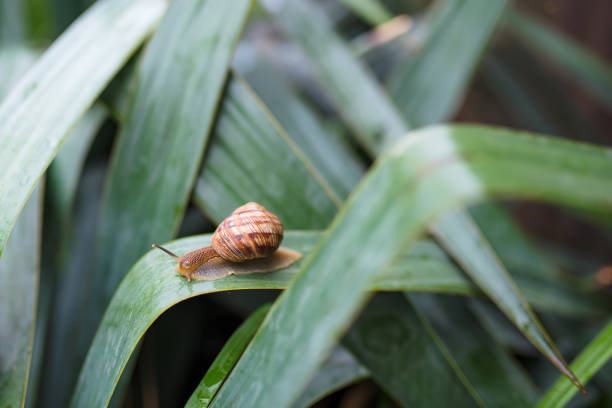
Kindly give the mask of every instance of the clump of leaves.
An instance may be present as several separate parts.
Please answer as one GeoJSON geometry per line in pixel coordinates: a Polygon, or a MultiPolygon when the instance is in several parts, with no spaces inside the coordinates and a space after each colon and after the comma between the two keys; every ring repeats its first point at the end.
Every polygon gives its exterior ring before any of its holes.
{"type": "MultiPolygon", "coordinates": [[[[483,124],[447,124],[462,105],[478,69],[492,94],[501,96],[492,109],[508,109],[522,126],[545,133],[572,135],[566,122],[540,105],[558,85],[546,77],[533,90],[525,85],[539,75],[537,68],[517,72],[510,57],[532,53],[556,63],[607,107],[612,74],[608,65],[558,32],[501,0],[437,0],[429,6],[390,10],[377,1],[343,1],[345,8],[306,1],[196,0],[100,0],[81,14],[66,3],[55,12],[72,12],[78,18],[44,50],[29,45],[50,37],[63,19],[40,21],[45,4],[6,2],[0,16],[0,93],[0,344],[0,399],[2,406],[106,406],[127,396],[130,405],[304,407],[365,378],[380,400],[403,406],[564,406],[572,397],[602,404],[610,400],[611,304],[595,281],[601,260],[547,243],[540,245],[520,228],[508,210],[508,200],[528,199],[566,206],[568,214],[605,231],[612,209],[612,149],[483,124]],[[179,255],[210,243],[210,231],[234,209],[247,201],[257,201],[279,216],[287,229],[283,245],[305,255],[297,264],[278,272],[190,282],[172,272],[172,260],[149,248],[156,241],[179,255]],[[206,308],[159,318],[173,306],[206,293],[206,308]],[[219,330],[225,339],[236,324],[215,315],[244,321],[222,348],[208,345],[219,330]],[[509,48],[506,37],[530,39],[530,48],[515,40],[509,48]],[[170,332],[155,331],[162,325],[177,328],[170,332]],[[588,397],[575,394],[586,385],[588,397]],[[570,367],[563,358],[578,356],[570,367]]],[[[579,111],[559,97],[559,107],[590,132],[587,140],[599,140],[597,128],[579,111]]]]}

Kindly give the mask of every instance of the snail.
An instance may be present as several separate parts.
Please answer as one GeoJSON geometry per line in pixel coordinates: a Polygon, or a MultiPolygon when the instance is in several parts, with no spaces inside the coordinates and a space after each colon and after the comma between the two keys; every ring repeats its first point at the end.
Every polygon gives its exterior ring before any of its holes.
{"type": "Polygon", "coordinates": [[[160,249],[177,261],[178,265],[175,270],[189,281],[193,280],[216,280],[234,274],[246,274],[260,272],[269,272],[285,268],[301,258],[301,254],[295,251],[279,247],[283,237],[283,226],[278,217],[257,203],[250,202],[239,207],[218,226],[211,239],[211,245],[190,252],[180,257],[163,247],[153,244],[152,247],[160,249]]]}

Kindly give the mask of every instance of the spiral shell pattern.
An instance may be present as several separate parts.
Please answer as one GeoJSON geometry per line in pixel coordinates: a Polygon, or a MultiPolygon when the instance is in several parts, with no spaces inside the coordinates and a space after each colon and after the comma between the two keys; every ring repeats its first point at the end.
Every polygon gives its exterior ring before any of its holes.
{"type": "Polygon", "coordinates": [[[238,208],[218,226],[212,238],[212,247],[219,256],[231,262],[240,262],[269,256],[279,247],[283,237],[283,227],[279,218],[257,203],[250,202],[238,208]]]}

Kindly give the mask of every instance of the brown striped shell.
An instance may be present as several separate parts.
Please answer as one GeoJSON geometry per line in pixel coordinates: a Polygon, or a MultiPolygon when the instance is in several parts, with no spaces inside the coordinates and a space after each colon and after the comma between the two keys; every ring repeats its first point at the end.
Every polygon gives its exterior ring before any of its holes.
{"type": "Polygon", "coordinates": [[[218,226],[212,238],[212,247],[219,256],[231,262],[241,262],[253,259],[268,257],[279,247],[283,237],[283,227],[279,218],[257,203],[250,202],[238,208],[218,226]]]}

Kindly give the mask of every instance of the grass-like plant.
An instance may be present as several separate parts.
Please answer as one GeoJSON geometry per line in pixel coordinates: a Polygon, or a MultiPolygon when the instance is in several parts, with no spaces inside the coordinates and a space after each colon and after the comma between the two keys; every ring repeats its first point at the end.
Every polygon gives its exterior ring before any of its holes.
{"type": "MultiPolygon", "coordinates": [[[[523,13],[506,0],[442,0],[393,12],[375,0],[346,0],[328,7],[306,0],[263,1],[241,0],[98,0],[45,48],[36,40],[53,38],[64,12],[81,10],[71,2],[0,2],[0,319],[0,407],[31,406],[98,407],[124,403],[130,406],[307,407],[360,381],[383,406],[562,407],[574,397],[578,404],[605,404],[611,402],[612,305],[603,293],[612,271],[574,249],[537,242],[520,228],[508,209],[512,200],[533,200],[564,206],[568,215],[606,230],[612,211],[612,149],[542,134],[572,135],[573,128],[540,103],[559,93],[556,82],[546,77],[534,90],[525,85],[541,74],[534,68],[518,73],[508,55],[537,55],[555,63],[606,107],[612,90],[612,68],[556,30],[523,13]],[[285,225],[284,246],[303,253],[303,259],[283,271],[190,282],[173,272],[174,261],[150,246],[158,242],[179,255],[209,244],[213,230],[234,208],[254,200],[278,215],[285,225]],[[535,133],[484,124],[452,124],[478,71],[500,106],[535,133]],[[191,298],[212,293],[205,309],[161,316],[172,307],[191,298]],[[228,314],[243,322],[221,348],[205,347],[215,330],[228,332],[237,325],[219,320],[228,314]],[[190,374],[200,352],[216,356],[190,374]],[[150,335],[164,321],[177,332],[150,335]],[[131,390],[136,382],[143,391],[139,401],[131,390]]],[[[598,140],[598,129],[561,97],[553,102],[591,133],[585,139],[598,140]]]]}

